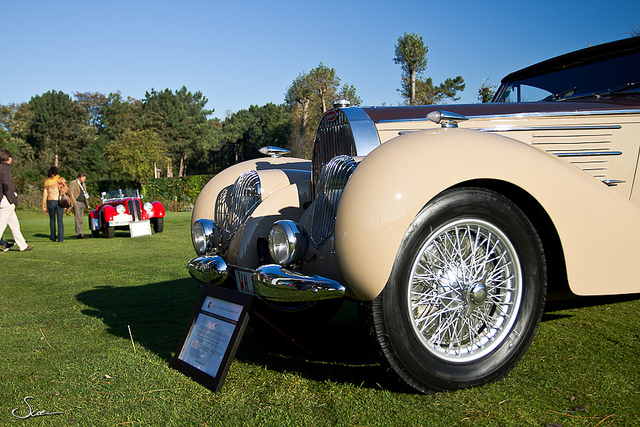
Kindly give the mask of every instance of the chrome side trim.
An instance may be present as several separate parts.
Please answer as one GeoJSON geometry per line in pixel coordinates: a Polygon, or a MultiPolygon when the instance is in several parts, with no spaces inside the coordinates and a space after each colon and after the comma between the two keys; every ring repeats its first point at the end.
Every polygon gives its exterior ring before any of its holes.
{"type": "MultiPolygon", "coordinates": [[[[507,118],[519,118],[542,117],[580,116],[608,115],[627,114],[636,114],[640,115],[640,109],[628,109],[626,110],[600,110],[578,111],[546,112],[522,113],[495,115],[484,115],[466,116],[469,120],[482,119],[507,118]]],[[[381,120],[377,123],[419,122],[429,122],[429,118],[423,117],[425,118],[415,118],[397,119],[381,120]]]]}
{"type": "Polygon", "coordinates": [[[578,130],[614,130],[621,129],[622,125],[577,125],[575,126],[545,126],[537,127],[533,126],[529,127],[503,127],[485,128],[475,129],[484,132],[503,132],[526,131],[554,131],[571,130],[569,131],[578,130]]]}
{"type": "Polygon", "coordinates": [[[584,151],[586,152],[571,152],[551,153],[558,157],[581,157],[602,156],[618,156],[624,154],[619,151],[588,151],[590,152],[584,151]]]}
{"type": "Polygon", "coordinates": [[[256,269],[252,277],[254,292],[265,299],[270,301],[289,302],[314,301],[327,299],[340,298],[344,296],[345,288],[336,281],[319,276],[312,275],[310,276],[304,275],[277,265],[265,265],[256,269]]]}

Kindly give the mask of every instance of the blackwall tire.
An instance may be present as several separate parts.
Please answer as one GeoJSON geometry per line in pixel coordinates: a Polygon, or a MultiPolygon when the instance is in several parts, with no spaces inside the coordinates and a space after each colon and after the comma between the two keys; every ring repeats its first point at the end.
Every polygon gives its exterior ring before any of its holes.
{"type": "Polygon", "coordinates": [[[152,219],[152,225],[155,233],[159,233],[163,232],[164,226],[164,219],[163,217],[161,218],[156,218],[152,219]]]}
{"type": "Polygon", "coordinates": [[[414,389],[424,392],[451,390],[480,385],[503,377],[518,363],[533,340],[543,311],[546,291],[546,267],[541,242],[534,228],[520,209],[502,195],[482,189],[460,188],[443,193],[427,205],[414,220],[404,238],[396,259],[390,279],[384,290],[373,302],[372,311],[375,333],[385,356],[396,373],[414,389]]]}

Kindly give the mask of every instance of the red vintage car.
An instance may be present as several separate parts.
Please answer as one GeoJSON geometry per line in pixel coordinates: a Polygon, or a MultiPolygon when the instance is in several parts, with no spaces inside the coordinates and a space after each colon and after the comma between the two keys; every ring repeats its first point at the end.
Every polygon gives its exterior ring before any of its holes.
{"type": "Polygon", "coordinates": [[[101,230],[108,239],[114,237],[115,229],[129,229],[131,238],[145,235],[151,235],[151,225],[155,233],[163,232],[165,211],[161,202],[157,201],[143,203],[138,189],[119,189],[102,193],[102,203],[89,212],[90,227],[93,237],[99,237],[101,230]]]}

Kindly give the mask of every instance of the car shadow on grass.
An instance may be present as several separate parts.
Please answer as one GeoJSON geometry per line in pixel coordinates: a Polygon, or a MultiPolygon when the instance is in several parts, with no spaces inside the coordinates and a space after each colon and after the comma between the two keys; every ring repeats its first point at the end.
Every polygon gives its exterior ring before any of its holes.
{"type": "Polygon", "coordinates": [[[578,296],[572,294],[546,302],[542,320],[542,322],[571,317],[570,313],[564,311],[569,310],[602,305],[606,305],[624,302],[640,299],[640,294],[613,295],[607,296],[578,296]]]}
{"type": "MultiPolygon", "coordinates": [[[[243,337],[236,355],[237,360],[280,372],[296,372],[304,378],[350,384],[360,387],[402,391],[406,391],[380,362],[377,346],[369,335],[366,326],[359,320],[356,302],[346,302],[335,317],[325,325],[311,324],[303,332],[294,334],[274,328],[259,321],[258,316],[252,315],[252,320],[243,337]]],[[[76,295],[77,300],[86,306],[81,313],[99,319],[105,324],[107,332],[126,340],[130,340],[129,329],[137,345],[141,345],[170,363],[179,345],[202,288],[199,283],[190,278],[176,280],[131,287],[105,286],[97,287],[76,295]]]]}

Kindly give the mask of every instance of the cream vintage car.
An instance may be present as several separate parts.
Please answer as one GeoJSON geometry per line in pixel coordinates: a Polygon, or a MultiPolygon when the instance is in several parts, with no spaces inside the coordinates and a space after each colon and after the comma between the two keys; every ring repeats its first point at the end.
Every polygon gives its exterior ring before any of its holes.
{"type": "Polygon", "coordinates": [[[335,311],[336,303],[345,298],[363,302],[386,360],[402,380],[421,393],[480,385],[503,377],[518,363],[534,338],[548,296],[570,292],[580,296],[640,293],[640,273],[636,258],[640,252],[640,174],[638,168],[640,141],[640,36],[583,49],[517,71],[504,78],[491,104],[355,108],[340,103],[324,115],[316,131],[312,161],[281,156],[284,151],[270,146],[261,150],[267,157],[236,164],[214,177],[200,193],[192,215],[192,238],[197,257],[187,263],[191,275],[201,281],[256,295],[260,312],[272,318],[289,319],[289,325],[321,323],[335,311]]]}

